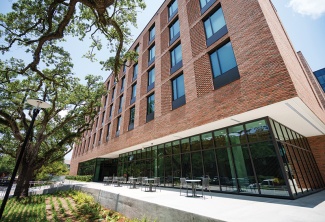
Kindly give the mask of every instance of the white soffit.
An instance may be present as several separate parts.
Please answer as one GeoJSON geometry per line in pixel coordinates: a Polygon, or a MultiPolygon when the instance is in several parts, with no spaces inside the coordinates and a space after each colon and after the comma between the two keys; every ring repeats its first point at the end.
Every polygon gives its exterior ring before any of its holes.
{"type": "Polygon", "coordinates": [[[325,124],[302,102],[300,98],[296,97],[291,99],[283,101],[270,105],[243,113],[226,118],[184,131],[173,134],[167,136],[143,143],[101,156],[103,158],[116,158],[120,154],[148,147],[152,145],[155,145],[171,141],[214,130],[256,119],[268,116],[282,124],[306,137],[314,136],[325,135],[325,124]]]}

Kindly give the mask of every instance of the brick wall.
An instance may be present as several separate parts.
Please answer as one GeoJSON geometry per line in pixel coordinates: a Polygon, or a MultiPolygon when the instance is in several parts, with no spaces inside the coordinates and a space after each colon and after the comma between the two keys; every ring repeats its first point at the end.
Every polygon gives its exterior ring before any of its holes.
{"type": "Polygon", "coordinates": [[[325,135],[321,136],[319,136],[311,137],[307,138],[311,148],[313,154],[319,169],[322,176],[324,183],[325,181],[325,135]]]}
{"type": "MultiPolygon", "coordinates": [[[[71,174],[77,174],[78,162],[84,161],[132,146],[175,133],[271,104],[298,96],[305,101],[308,97],[313,97],[310,87],[303,83],[299,83],[298,79],[305,77],[294,51],[286,53],[291,47],[290,42],[285,38],[285,34],[269,1],[241,0],[234,1],[222,0],[216,1],[212,7],[201,16],[199,1],[195,0],[178,0],[178,16],[180,24],[180,39],[169,47],[168,27],[173,20],[168,21],[167,0],[162,6],[140,35],[131,48],[140,43],[139,72],[137,83],[137,95],[135,104],[136,108],[134,130],[127,131],[129,118],[132,66],[126,70],[127,84],[124,92],[125,102],[122,113],[122,124],[119,138],[115,136],[118,99],[114,102],[115,111],[112,120],[110,142],[103,140],[102,144],[85,153],[74,155],[71,165],[71,174]],[[240,75],[240,79],[214,91],[209,54],[228,41],[231,41],[235,55],[240,75]],[[206,47],[203,21],[215,8],[222,6],[228,30],[227,34],[210,46],[206,47]],[[154,22],[156,29],[155,44],[156,48],[155,63],[154,63],[156,74],[154,91],[147,92],[146,76],[148,69],[148,30],[154,22]],[[184,75],[186,104],[173,111],[171,104],[171,80],[182,71],[184,75]],[[182,45],[182,54],[183,68],[170,75],[170,51],[179,41],[182,45]],[[155,91],[155,119],[146,124],[147,97],[155,91]],[[308,95],[302,94],[304,89],[308,95]],[[297,72],[297,77],[292,75],[297,72]]],[[[318,115],[322,114],[315,98],[311,98],[308,104],[318,115]]],[[[107,127],[104,128],[102,139],[106,137],[107,127]]],[[[109,110],[110,103],[106,106],[109,110]]],[[[114,98],[118,98],[117,92],[114,98]]],[[[104,125],[108,125],[108,119],[104,125]]]]}

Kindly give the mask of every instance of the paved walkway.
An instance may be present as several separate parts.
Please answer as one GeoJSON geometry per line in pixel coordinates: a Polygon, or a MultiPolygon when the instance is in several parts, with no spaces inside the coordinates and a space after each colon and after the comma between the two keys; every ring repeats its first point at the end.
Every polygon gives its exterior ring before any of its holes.
{"type": "Polygon", "coordinates": [[[224,221],[231,222],[318,222],[325,222],[325,190],[312,195],[295,200],[290,200],[270,198],[245,196],[219,193],[213,193],[211,199],[207,191],[206,198],[192,198],[184,196],[179,196],[179,189],[162,189],[160,193],[159,187],[156,192],[145,192],[140,189],[129,189],[125,184],[121,187],[116,187],[93,182],[85,183],[66,181],[66,183],[74,183],[83,186],[103,190],[137,199],[197,214],[202,215],[224,221]]]}

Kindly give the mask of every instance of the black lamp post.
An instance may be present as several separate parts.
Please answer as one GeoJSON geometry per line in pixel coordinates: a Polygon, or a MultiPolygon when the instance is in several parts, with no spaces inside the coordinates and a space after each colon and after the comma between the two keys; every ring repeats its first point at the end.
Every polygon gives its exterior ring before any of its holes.
{"type": "Polygon", "coordinates": [[[16,162],[12,175],[3,200],[2,203],[0,211],[0,220],[1,220],[5,207],[6,204],[9,197],[10,192],[15,178],[20,164],[22,158],[30,135],[33,128],[34,122],[37,116],[40,111],[40,108],[49,108],[50,106],[51,105],[41,100],[29,99],[28,98],[27,102],[32,105],[36,107],[33,111],[33,114],[31,122],[29,127],[23,144],[16,162]]]}

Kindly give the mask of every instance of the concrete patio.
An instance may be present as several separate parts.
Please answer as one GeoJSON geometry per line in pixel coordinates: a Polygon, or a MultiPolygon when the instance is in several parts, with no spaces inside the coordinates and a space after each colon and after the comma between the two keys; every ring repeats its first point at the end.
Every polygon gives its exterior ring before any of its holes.
{"type": "Polygon", "coordinates": [[[85,191],[93,195],[97,201],[106,207],[118,211],[131,218],[135,217],[140,218],[146,217],[152,220],[171,222],[178,221],[216,221],[239,222],[272,222],[276,221],[297,222],[325,222],[325,190],[296,200],[290,200],[270,198],[246,196],[218,193],[213,193],[211,199],[208,192],[206,192],[206,198],[194,198],[186,197],[184,193],[180,196],[179,190],[163,188],[162,191],[158,188],[156,192],[145,192],[139,188],[135,189],[130,189],[125,185],[118,187],[101,183],[91,182],[84,183],[80,182],[66,181],[65,184],[71,186],[61,186],[67,188],[72,186],[76,189],[85,191]]]}

